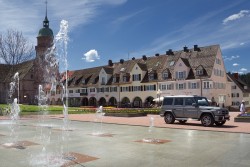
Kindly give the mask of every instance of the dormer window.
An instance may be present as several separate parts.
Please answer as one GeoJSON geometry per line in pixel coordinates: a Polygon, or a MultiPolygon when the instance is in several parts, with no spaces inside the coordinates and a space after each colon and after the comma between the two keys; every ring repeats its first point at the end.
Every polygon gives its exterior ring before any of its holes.
{"type": "Polygon", "coordinates": [[[141,79],[141,74],[133,74],[133,81],[140,81],[141,79]]]}
{"type": "Polygon", "coordinates": [[[168,79],[168,72],[163,72],[162,77],[164,80],[168,79]]]}
{"type": "Polygon", "coordinates": [[[101,84],[104,85],[105,85],[105,77],[102,77],[101,80],[101,84]]]}
{"type": "Polygon", "coordinates": [[[156,80],[157,78],[157,73],[150,73],[149,76],[149,80],[156,80]]]}
{"type": "Polygon", "coordinates": [[[82,84],[85,84],[86,82],[84,78],[82,80],[82,84]]]}
{"type": "Polygon", "coordinates": [[[201,69],[197,69],[196,71],[196,75],[199,76],[203,75],[204,74],[203,71],[205,70],[201,69]]]}
{"type": "Polygon", "coordinates": [[[176,72],[176,79],[185,79],[186,77],[186,71],[178,71],[180,72],[176,72]]]}
{"type": "Polygon", "coordinates": [[[129,82],[129,74],[125,74],[124,76],[123,74],[122,81],[125,82],[129,82]]]}

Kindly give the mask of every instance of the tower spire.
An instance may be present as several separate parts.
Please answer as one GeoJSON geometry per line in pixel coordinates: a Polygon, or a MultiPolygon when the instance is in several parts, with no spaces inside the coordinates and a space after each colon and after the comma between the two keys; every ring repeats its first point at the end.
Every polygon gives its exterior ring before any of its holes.
{"type": "Polygon", "coordinates": [[[48,4],[47,0],[45,1],[46,7],[46,9],[45,18],[43,22],[43,27],[48,28],[49,28],[49,22],[47,16],[47,2],[48,4]]]}

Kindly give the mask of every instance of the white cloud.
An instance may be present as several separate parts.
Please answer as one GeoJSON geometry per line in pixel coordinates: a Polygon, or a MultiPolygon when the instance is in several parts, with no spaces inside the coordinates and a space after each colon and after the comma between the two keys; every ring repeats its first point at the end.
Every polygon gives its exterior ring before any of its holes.
{"type": "Polygon", "coordinates": [[[238,55],[229,57],[225,56],[223,57],[224,59],[224,61],[233,61],[231,60],[236,59],[240,57],[241,56],[238,55]]]}
{"type": "Polygon", "coordinates": [[[234,63],[233,66],[235,67],[240,65],[238,63],[234,63]]]}
{"type": "Polygon", "coordinates": [[[243,42],[239,44],[241,45],[241,46],[246,44],[243,42]]]}
{"type": "Polygon", "coordinates": [[[86,56],[81,59],[83,59],[87,62],[93,62],[98,59],[100,59],[100,56],[99,56],[97,51],[94,49],[92,50],[91,50],[85,53],[84,56],[86,56]]]}
{"type": "Polygon", "coordinates": [[[241,68],[240,71],[242,72],[246,72],[248,70],[245,68],[241,68]]]}
{"type": "MultiPolygon", "coordinates": [[[[29,38],[35,45],[36,41],[36,37],[40,28],[42,28],[42,23],[44,19],[45,15],[45,5],[44,1],[18,1],[12,0],[6,1],[0,0],[0,32],[4,32],[8,29],[17,29],[23,33],[25,37],[29,38]]],[[[127,2],[124,0],[97,0],[93,1],[87,0],[76,1],[68,0],[60,1],[62,0],[54,0],[48,2],[48,18],[50,22],[50,26],[56,34],[59,29],[59,25],[61,20],[65,20],[69,21],[69,31],[71,31],[75,28],[81,25],[85,25],[93,21],[95,17],[99,15],[102,11],[100,8],[104,5],[121,5],[127,2]]]]}
{"type": "Polygon", "coordinates": [[[223,20],[223,24],[226,24],[231,21],[239,19],[243,17],[247,16],[247,15],[249,12],[249,10],[241,10],[239,13],[231,15],[223,20]]]}

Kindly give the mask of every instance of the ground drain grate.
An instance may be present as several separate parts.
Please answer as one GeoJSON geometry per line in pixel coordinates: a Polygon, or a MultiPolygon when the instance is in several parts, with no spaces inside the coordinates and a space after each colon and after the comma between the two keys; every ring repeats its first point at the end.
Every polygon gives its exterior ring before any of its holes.
{"type": "Polygon", "coordinates": [[[68,152],[70,153],[65,153],[63,159],[68,160],[68,162],[67,162],[63,165],[62,166],[62,167],[66,167],[78,164],[79,166],[80,164],[83,167],[85,167],[80,163],[83,163],[96,160],[100,158],[98,158],[94,157],[83,154],[72,152],[68,152]]]}
{"type": "Polygon", "coordinates": [[[88,134],[92,136],[105,137],[113,137],[114,134],[106,133],[98,133],[96,134],[92,133],[94,134],[88,134]]]}
{"type": "Polygon", "coordinates": [[[141,143],[156,144],[164,144],[170,142],[171,142],[171,140],[157,139],[150,139],[152,140],[148,139],[146,140],[145,139],[134,141],[137,142],[141,143]]]}

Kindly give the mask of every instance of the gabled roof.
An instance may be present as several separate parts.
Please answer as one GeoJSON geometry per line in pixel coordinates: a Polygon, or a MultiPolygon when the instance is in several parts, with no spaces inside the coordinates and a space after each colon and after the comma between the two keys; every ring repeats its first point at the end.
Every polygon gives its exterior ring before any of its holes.
{"type": "Polygon", "coordinates": [[[247,87],[247,89],[243,89],[245,88],[243,87],[248,85],[238,77],[237,79],[234,75],[234,74],[227,73],[227,77],[233,81],[241,90],[243,93],[250,93],[250,88],[247,87]]]}
{"type": "Polygon", "coordinates": [[[4,82],[11,82],[12,78],[17,71],[19,74],[19,80],[22,80],[33,67],[34,63],[34,60],[30,60],[25,62],[24,62],[10,67],[8,71],[9,72],[7,72],[4,74],[5,78],[4,77],[4,82]]]}

